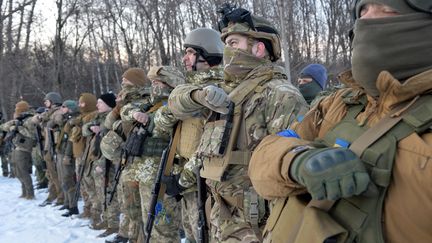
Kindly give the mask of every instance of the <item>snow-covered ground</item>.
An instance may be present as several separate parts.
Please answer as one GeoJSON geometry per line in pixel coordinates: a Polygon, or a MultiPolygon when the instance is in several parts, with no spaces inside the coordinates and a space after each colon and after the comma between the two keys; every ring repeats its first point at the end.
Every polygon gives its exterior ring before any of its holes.
{"type": "MultiPolygon", "coordinates": [[[[6,178],[0,176],[0,243],[18,243],[22,242],[39,243],[63,243],[104,242],[105,238],[96,238],[103,230],[95,231],[88,227],[89,221],[77,218],[63,217],[60,215],[66,211],[59,211],[60,206],[55,207],[50,205],[43,207],[37,206],[47,198],[47,189],[37,190],[35,192],[36,200],[27,200],[18,198],[21,194],[21,186],[17,178],[6,178]]],[[[82,200],[79,204],[80,213],[82,210],[82,200]]],[[[113,234],[108,238],[114,238],[113,234]]]]}

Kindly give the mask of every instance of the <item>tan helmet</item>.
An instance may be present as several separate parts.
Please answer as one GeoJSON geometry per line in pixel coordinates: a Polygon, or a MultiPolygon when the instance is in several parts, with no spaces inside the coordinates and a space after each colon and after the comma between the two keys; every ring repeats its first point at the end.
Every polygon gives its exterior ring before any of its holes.
{"type": "Polygon", "coordinates": [[[208,28],[198,28],[188,33],[185,39],[183,44],[184,48],[188,48],[188,47],[192,48],[200,54],[207,62],[211,66],[217,65],[221,63],[223,54],[224,45],[220,38],[220,33],[212,29],[208,28]]]}
{"type": "Polygon", "coordinates": [[[149,71],[147,75],[150,80],[158,80],[163,82],[173,88],[180,84],[184,84],[185,82],[185,78],[183,74],[178,68],[171,66],[152,66],[149,71]]]}
{"type": "Polygon", "coordinates": [[[277,30],[270,22],[263,18],[258,16],[253,16],[249,11],[242,8],[234,8],[228,4],[225,4],[219,11],[222,15],[222,19],[219,23],[219,28],[222,33],[221,38],[224,42],[228,35],[233,34],[239,34],[249,36],[255,39],[257,39],[264,43],[265,46],[270,55],[271,62],[277,61],[281,56],[281,49],[280,38],[277,30]]]}

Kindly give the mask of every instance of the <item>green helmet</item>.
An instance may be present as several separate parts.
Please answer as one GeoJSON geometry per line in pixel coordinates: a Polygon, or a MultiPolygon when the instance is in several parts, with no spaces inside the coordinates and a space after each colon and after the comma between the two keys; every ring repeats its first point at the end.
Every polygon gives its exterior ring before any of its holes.
{"type": "Polygon", "coordinates": [[[62,98],[60,94],[56,92],[50,92],[45,95],[44,100],[48,100],[55,104],[62,104],[62,98]]]}
{"type": "Polygon", "coordinates": [[[212,29],[208,28],[198,28],[188,33],[185,39],[183,44],[184,48],[188,48],[188,47],[192,48],[200,54],[207,62],[211,66],[217,65],[221,63],[223,54],[224,45],[220,38],[220,33],[212,29]]]}
{"type": "Polygon", "coordinates": [[[221,38],[224,42],[228,35],[235,34],[239,34],[249,36],[262,42],[263,42],[268,52],[269,52],[271,61],[277,61],[281,56],[281,49],[280,38],[277,30],[270,22],[263,18],[258,16],[253,16],[249,11],[242,8],[235,8],[228,4],[224,4],[219,11],[222,15],[222,19],[219,23],[219,29],[222,33],[221,38]]]}
{"type": "Polygon", "coordinates": [[[157,80],[161,81],[165,83],[173,88],[177,86],[177,85],[184,84],[185,82],[185,78],[183,74],[180,70],[175,67],[171,66],[154,66],[152,67],[151,67],[147,75],[150,80],[157,80]]]}

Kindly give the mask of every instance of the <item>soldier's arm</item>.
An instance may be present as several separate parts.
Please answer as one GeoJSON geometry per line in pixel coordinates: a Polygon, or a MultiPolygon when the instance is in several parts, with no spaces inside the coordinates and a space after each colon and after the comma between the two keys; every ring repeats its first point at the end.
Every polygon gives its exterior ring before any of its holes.
{"type": "Polygon", "coordinates": [[[94,125],[94,121],[90,121],[92,122],[85,123],[82,127],[82,135],[85,137],[92,136],[93,134],[94,133],[90,130],[90,126],[94,125]]]}
{"type": "Polygon", "coordinates": [[[178,121],[178,120],[172,113],[167,106],[163,106],[157,110],[154,115],[154,131],[158,133],[166,133],[166,131],[168,131],[172,130],[174,126],[178,121]]]}
{"type": "Polygon", "coordinates": [[[195,186],[196,186],[196,176],[195,172],[194,172],[196,168],[201,167],[202,163],[196,156],[192,156],[190,160],[185,164],[183,169],[180,175],[179,182],[180,185],[185,188],[191,188],[195,186]]]}
{"type": "Polygon", "coordinates": [[[171,93],[168,100],[168,106],[171,111],[177,118],[182,119],[186,119],[192,117],[199,117],[206,118],[210,112],[210,110],[194,100],[193,101],[192,94],[193,92],[201,89],[203,87],[196,85],[188,84],[184,84],[176,87],[171,93]]]}
{"type": "Polygon", "coordinates": [[[303,97],[300,93],[293,85],[285,83],[280,81],[271,82],[263,95],[265,96],[264,100],[265,108],[263,109],[265,118],[265,122],[267,125],[267,134],[274,134],[289,127],[292,123],[301,119],[308,110],[308,106],[303,97]]]}
{"type": "Polygon", "coordinates": [[[252,155],[249,165],[248,173],[254,187],[260,195],[267,199],[272,199],[305,193],[306,189],[301,185],[295,182],[289,175],[289,169],[296,156],[307,149],[314,147],[311,141],[320,136],[320,132],[323,128],[321,126],[330,105],[335,100],[333,95],[324,99],[312,109],[306,113],[301,121],[297,121],[291,124],[290,129],[297,134],[300,138],[292,137],[285,137],[277,135],[270,135],[264,138],[257,146],[252,155]]]}

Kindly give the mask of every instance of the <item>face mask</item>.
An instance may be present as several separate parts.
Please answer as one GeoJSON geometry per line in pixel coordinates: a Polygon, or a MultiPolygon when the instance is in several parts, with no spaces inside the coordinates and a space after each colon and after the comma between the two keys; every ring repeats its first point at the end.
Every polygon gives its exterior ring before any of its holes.
{"type": "Polygon", "coordinates": [[[299,85],[299,89],[301,93],[309,105],[312,102],[317,95],[318,93],[322,91],[321,87],[317,82],[313,81],[310,82],[305,84],[299,85]]]}
{"type": "Polygon", "coordinates": [[[246,76],[254,69],[258,66],[265,64],[270,61],[265,59],[257,57],[253,55],[247,51],[236,48],[231,47],[227,46],[224,49],[223,59],[224,63],[224,80],[231,86],[236,86],[243,81],[246,76]]]}
{"type": "Polygon", "coordinates": [[[374,19],[358,19],[355,24],[354,33],[352,59],[352,69],[353,77],[365,90],[370,95],[376,97],[380,95],[376,87],[376,81],[379,73],[385,70],[389,72],[397,79],[403,81],[415,75],[432,68],[432,62],[429,53],[432,53],[432,19],[430,14],[416,13],[397,16],[374,19]]]}

